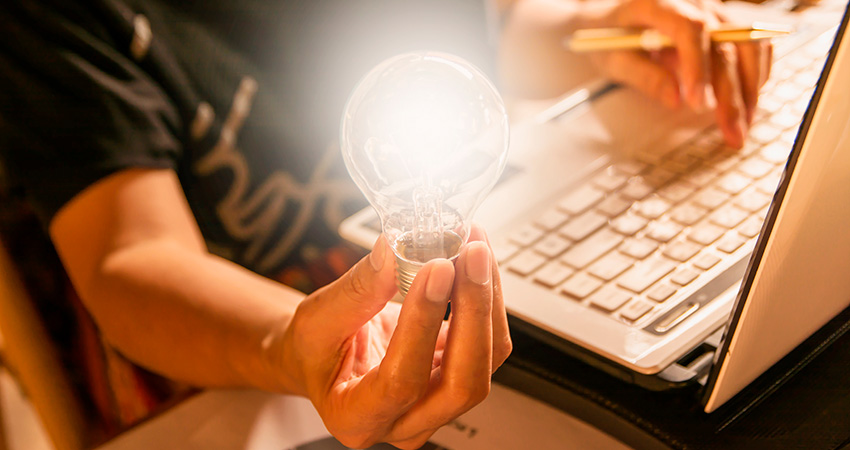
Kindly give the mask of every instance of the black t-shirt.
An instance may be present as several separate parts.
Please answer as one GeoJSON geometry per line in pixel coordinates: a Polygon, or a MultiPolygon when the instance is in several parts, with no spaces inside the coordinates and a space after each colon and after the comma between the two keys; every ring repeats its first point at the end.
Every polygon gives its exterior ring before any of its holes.
{"type": "Polygon", "coordinates": [[[68,200],[97,180],[130,166],[175,169],[210,250],[260,273],[270,274],[297,257],[303,244],[324,245],[333,238],[337,222],[365,204],[343,167],[336,142],[340,116],[347,97],[359,78],[381,60],[404,51],[435,50],[458,54],[492,74],[494,50],[483,0],[269,0],[168,1],[164,0],[5,0],[0,3],[0,159],[11,182],[21,186],[45,225],[68,200]]]}

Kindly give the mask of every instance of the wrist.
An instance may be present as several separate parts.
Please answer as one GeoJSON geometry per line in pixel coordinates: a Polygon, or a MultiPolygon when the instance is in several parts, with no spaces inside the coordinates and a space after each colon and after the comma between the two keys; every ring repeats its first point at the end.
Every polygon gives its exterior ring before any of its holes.
{"type": "Polygon", "coordinates": [[[291,322],[291,317],[270,322],[259,343],[259,369],[255,375],[257,387],[270,392],[303,396],[307,397],[303,379],[296,364],[292,364],[291,350],[286,342],[288,329],[291,322]]]}
{"type": "Polygon", "coordinates": [[[604,0],[600,1],[581,2],[577,9],[576,13],[569,25],[569,29],[565,30],[567,33],[571,33],[578,29],[595,28],[603,28],[623,26],[624,22],[622,16],[622,12],[632,0],[604,0]]]}

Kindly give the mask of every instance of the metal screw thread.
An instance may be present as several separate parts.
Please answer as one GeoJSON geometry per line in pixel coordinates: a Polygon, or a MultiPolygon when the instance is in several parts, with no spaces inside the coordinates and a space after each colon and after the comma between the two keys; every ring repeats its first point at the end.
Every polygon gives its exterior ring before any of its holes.
{"type": "Polygon", "coordinates": [[[412,263],[396,256],[397,266],[397,282],[399,290],[403,297],[406,297],[416,275],[423,266],[422,264],[412,263]]]}

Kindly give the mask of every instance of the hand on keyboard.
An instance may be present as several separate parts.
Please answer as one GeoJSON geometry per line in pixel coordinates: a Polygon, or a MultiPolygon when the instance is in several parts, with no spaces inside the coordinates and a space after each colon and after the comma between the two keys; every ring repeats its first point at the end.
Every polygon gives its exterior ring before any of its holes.
{"type": "Polygon", "coordinates": [[[655,53],[628,51],[599,52],[591,58],[605,74],[620,82],[630,85],[661,101],[670,108],[677,108],[683,102],[696,110],[701,110],[714,103],[717,123],[728,145],[735,148],[741,147],[754,113],[760,86],[766,81],[769,71],[771,50],[769,41],[738,43],[711,44],[708,32],[726,20],[721,2],[712,0],[703,2],[647,0],[636,0],[619,4],[594,26],[645,27],[656,29],[674,40],[675,50],[665,50],[655,53]],[[706,98],[706,86],[713,88],[708,91],[713,98],[706,98]]]}
{"type": "Polygon", "coordinates": [[[621,27],[653,28],[672,39],[675,48],[651,52],[629,50],[596,52],[589,54],[594,66],[607,77],[635,88],[671,108],[679,108],[683,103],[698,111],[713,106],[717,124],[728,146],[740,149],[753,121],[760,88],[767,79],[770,70],[772,49],[769,41],[712,44],[708,33],[724,22],[735,20],[727,17],[720,0],[635,0],[615,2],[599,2],[531,0],[506,2],[514,4],[507,15],[501,50],[504,89],[525,96],[552,96],[571,88],[570,84],[575,84],[598,75],[585,72],[587,64],[578,55],[564,50],[561,41],[575,30],[586,28],[621,27]]]}

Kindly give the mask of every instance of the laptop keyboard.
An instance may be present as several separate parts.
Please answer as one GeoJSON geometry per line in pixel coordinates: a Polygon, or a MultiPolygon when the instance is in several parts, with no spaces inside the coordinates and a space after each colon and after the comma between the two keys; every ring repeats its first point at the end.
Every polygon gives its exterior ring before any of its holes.
{"type": "Polygon", "coordinates": [[[576,302],[635,327],[653,326],[656,332],[665,332],[676,325],[658,316],[677,307],[692,310],[702,305],[688,300],[714,279],[733,268],[742,273],[755,244],[822,67],[830,40],[818,39],[779,60],[772,69],[771,79],[763,87],[754,121],[743,150],[725,148],[721,134],[714,125],[676,149],[641,153],[634,160],[615,162],[591,176],[588,181],[565,195],[555,206],[515,230],[502,242],[493,245],[502,268],[556,293],[565,301],[576,302]]]}

